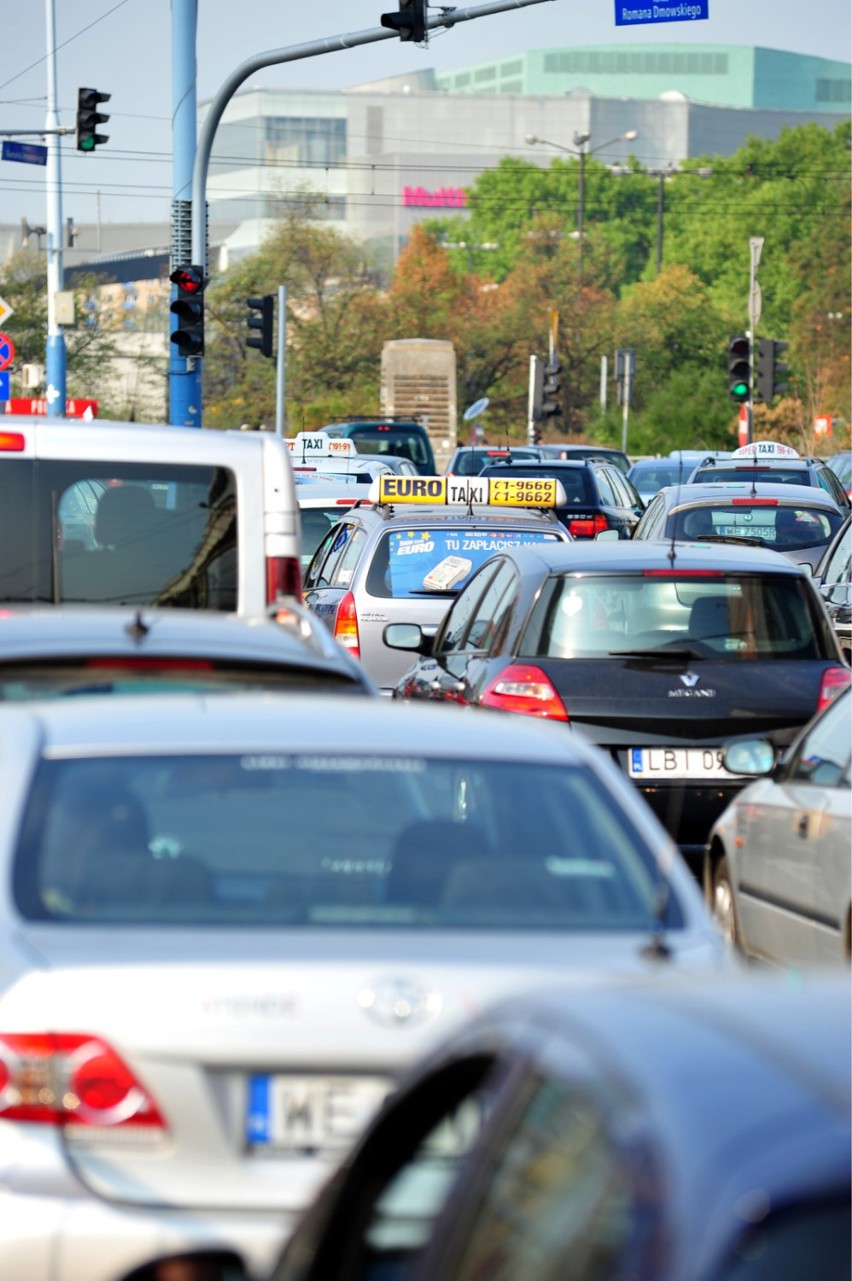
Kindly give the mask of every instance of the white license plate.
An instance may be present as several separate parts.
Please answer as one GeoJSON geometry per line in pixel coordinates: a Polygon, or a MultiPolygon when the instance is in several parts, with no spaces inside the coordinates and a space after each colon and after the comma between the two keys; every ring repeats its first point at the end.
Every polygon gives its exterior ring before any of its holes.
{"type": "Polygon", "coordinates": [[[700,747],[678,748],[661,747],[657,748],[630,748],[628,754],[628,771],[631,778],[647,782],[674,780],[711,780],[730,781],[737,777],[727,770],[722,763],[723,748],[719,747],[700,747]]]}
{"type": "Polygon", "coordinates": [[[387,1079],[378,1077],[276,1075],[253,1075],[248,1082],[246,1121],[246,1137],[249,1147],[261,1150],[303,1151],[307,1149],[347,1149],[379,1108],[393,1086],[387,1079]]]}

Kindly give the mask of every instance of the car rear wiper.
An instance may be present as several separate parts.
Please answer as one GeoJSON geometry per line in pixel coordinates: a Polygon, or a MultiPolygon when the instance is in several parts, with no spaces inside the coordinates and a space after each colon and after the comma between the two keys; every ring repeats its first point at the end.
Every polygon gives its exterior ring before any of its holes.
{"type": "Polygon", "coordinates": [[[700,534],[690,541],[705,541],[717,543],[730,543],[739,545],[750,546],[757,545],[763,547],[771,547],[775,546],[767,540],[757,536],[709,534],[700,534]]]}

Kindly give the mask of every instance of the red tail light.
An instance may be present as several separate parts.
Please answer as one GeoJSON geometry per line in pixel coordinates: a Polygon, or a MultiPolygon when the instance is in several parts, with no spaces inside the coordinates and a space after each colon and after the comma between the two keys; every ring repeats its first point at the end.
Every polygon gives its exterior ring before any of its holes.
{"type": "Polygon", "coordinates": [[[597,534],[609,528],[609,522],[607,516],[603,513],[597,513],[592,516],[587,516],[570,519],[567,526],[569,533],[576,538],[593,538],[597,534]]]}
{"type": "Polygon", "coordinates": [[[778,498],[754,497],[747,497],[735,497],[731,500],[733,505],[750,506],[778,506],[778,498]]]}
{"type": "Polygon", "coordinates": [[[120,1056],[99,1038],[77,1034],[24,1033],[0,1035],[0,1120],[15,1120],[56,1125],[73,1125],[113,1130],[119,1127],[143,1127],[147,1130],[167,1130],[166,1123],[153,1100],[120,1056]]]}
{"type": "Polygon", "coordinates": [[[817,703],[816,712],[820,711],[846,690],[852,681],[852,671],[844,667],[833,667],[825,670],[823,674],[817,703]]]}
{"type": "Polygon", "coordinates": [[[294,597],[301,600],[302,590],[301,568],[298,557],[266,557],[266,603],[272,604],[281,597],[294,597]]]}
{"type": "Polygon", "coordinates": [[[481,697],[482,705],[500,710],[567,722],[569,717],[563,702],[545,673],[536,665],[515,663],[504,669],[488,684],[481,697]]]}
{"type": "Polygon", "coordinates": [[[340,601],[335,618],[333,632],[334,638],[356,658],[360,658],[360,647],[356,607],[354,597],[351,592],[347,592],[340,601]]]}
{"type": "Polygon", "coordinates": [[[19,452],[23,451],[25,447],[25,438],[23,434],[18,432],[4,431],[0,431],[0,451],[19,452]]]}

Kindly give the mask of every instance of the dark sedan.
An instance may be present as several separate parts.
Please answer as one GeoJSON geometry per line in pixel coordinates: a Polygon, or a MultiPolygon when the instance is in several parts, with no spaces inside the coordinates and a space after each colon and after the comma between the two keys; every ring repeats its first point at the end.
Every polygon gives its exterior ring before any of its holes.
{"type": "Polygon", "coordinates": [[[555,510],[557,515],[574,539],[591,539],[607,530],[622,539],[629,539],[644,509],[644,502],[626,476],[613,463],[597,458],[569,460],[545,460],[538,462],[519,459],[486,465],[480,474],[484,478],[555,478],[561,482],[566,496],[566,505],[555,510]]]}
{"type": "MultiPolygon", "coordinates": [[[[729,981],[573,986],[530,994],[487,1010],[448,1041],[404,1081],[299,1224],[269,1281],[731,1281],[848,1281],[850,1273],[850,1010],[848,978],[811,975],[797,980],[765,973],[729,981]]],[[[173,1259],[175,1273],[139,1271],[131,1281],[173,1276],[245,1281],[245,1274],[226,1255],[173,1259]],[[177,1263],[209,1267],[209,1272],[178,1272],[177,1263]]]]}
{"type": "Polygon", "coordinates": [[[769,735],[778,746],[787,745],[815,711],[850,682],[836,638],[809,574],[785,558],[760,548],[633,542],[571,544],[552,548],[514,549],[485,563],[455,600],[434,640],[409,624],[386,627],[386,643],[421,655],[393,692],[397,698],[427,698],[542,717],[561,722],[601,746],[635,783],[698,872],[709,828],[745,780],[730,775],[720,760],[725,740],[741,733],[769,735]]]}

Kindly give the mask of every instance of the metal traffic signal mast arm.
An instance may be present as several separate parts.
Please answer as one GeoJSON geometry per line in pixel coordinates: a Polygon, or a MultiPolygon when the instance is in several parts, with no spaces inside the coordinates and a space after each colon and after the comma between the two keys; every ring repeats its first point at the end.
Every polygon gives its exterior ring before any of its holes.
{"type": "MultiPolygon", "coordinates": [[[[240,86],[254,73],[267,67],[399,37],[399,30],[380,27],[353,33],[323,38],[303,44],[270,51],[256,55],[238,66],[225,81],[211,103],[205,117],[195,155],[192,190],[192,229],[191,254],[192,262],[206,266],[206,187],[212,144],[224,110],[240,86]]],[[[492,0],[470,8],[439,7],[439,16],[428,18],[425,23],[425,31],[437,28],[451,28],[458,23],[554,0],[492,0]]]]}

